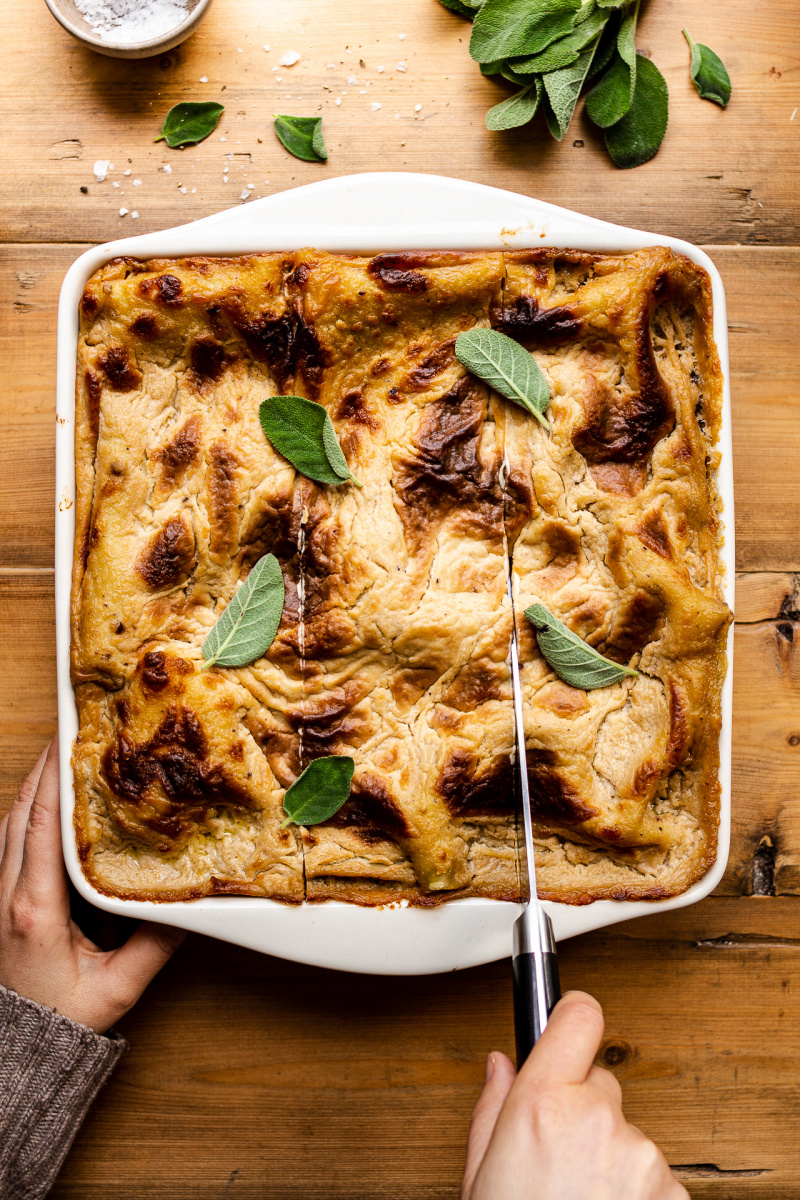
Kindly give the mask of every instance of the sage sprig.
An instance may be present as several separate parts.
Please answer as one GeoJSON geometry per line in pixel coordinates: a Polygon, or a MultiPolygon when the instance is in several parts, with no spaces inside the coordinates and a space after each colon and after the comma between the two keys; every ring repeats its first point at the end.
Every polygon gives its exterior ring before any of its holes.
{"type": "Polygon", "coordinates": [[[322,405],[301,397],[291,396],[272,396],[261,402],[259,416],[264,434],[273,445],[299,472],[318,483],[339,486],[350,481],[361,487],[361,483],[352,475],[338,441],[330,416],[322,405]]]}
{"type": "Polygon", "coordinates": [[[303,117],[275,114],[274,127],[277,136],[285,148],[296,157],[304,161],[319,162],[327,160],[328,154],[323,134],[321,117],[303,117]]]}
{"type": "Polygon", "coordinates": [[[690,66],[691,76],[700,97],[712,101],[722,107],[726,107],[730,99],[732,88],[728,73],[720,58],[706,45],[695,43],[685,27],[683,32],[691,51],[691,62],[690,66]]]}
{"type": "Polygon", "coordinates": [[[320,823],[328,819],[338,811],[349,797],[355,764],[353,758],[348,756],[329,756],[313,760],[284,794],[283,808],[288,815],[281,828],[293,823],[306,826],[320,823]]]}
{"type": "Polygon", "coordinates": [[[498,330],[477,328],[458,334],[455,345],[455,356],[468,370],[486,382],[491,387],[536,417],[545,429],[550,429],[550,424],[544,415],[550,402],[550,387],[533,356],[515,341],[498,330]]]}
{"type": "Polygon", "coordinates": [[[534,603],[525,610],[525,615],[536,630],[538,646],[548,664],[560,678],[573,687],[588,690],[609,686],[619,682],[627,676],[636,676],[638,672],[605,658],[570,630],[541,603],[534,603]]]}
{"type": "MultiPolygon", "coordinates": [[[[469,51],[484,75],[501,76],[520,90],[487,111],[486,128],[497,132],[520,128],[541,112],[554,139],[564,140],[586,81],[594,81],[586,99],[586,114],[605,134],[606,145],[613,162],[623,169],[647,162],[659,149],[666,129],[668,114],[667,84],[653,62],[636,53],[635,40],[640,0],[440,0],[444,7],[473,22],[469,51]],[[637,87],[641,63],[646,62],[641,86],[637,87]]],[[[701,96],[724,106],[730,94],[730,82],[722,62],[708,47],[695,44],[685,30],[692,52],[692,77],[701,96]]]]}
{"type": "Polygon", "coordinates": [[[283,577],[279,563],[271,553],[258,561],[216,622],[203,643],[204,670],[214,665],[231,667],[244,666],[263,656],[273,641],[280,623],[284,602],[285,590],[283,577]]]}
{"type": "Polygon", "coordinates": [[[175,148],[183,145],[199,143],[210,135],[216,128],[224,108],[222,104],[214,102],[181,102],[172,107],[165,117],[160,134],[154,142],[165,140],[170,148],[175,148]]]}

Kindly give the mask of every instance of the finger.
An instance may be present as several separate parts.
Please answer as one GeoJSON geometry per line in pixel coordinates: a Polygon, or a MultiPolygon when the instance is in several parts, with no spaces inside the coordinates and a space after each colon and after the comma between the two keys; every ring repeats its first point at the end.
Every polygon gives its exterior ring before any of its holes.
{"type": "Polygon", "coordinates": [[[118,1010],[113,1020],[118,1019],[134,1005],[150,981],[168,961],[186,936],[186,931],[155,923],[148,922],[139,926],[128,941],[123,946],[107,955],[103,967],[104,978],[118,1010]]]}
{"type": "Polygon", "coordinates": [[[56,736],[49,746],[32,805],[29,813],[18,886],[32,900],[40,906],[59,911],[67,920],[69,913],[68,893],[61,840],[59,792],[59,761],[58,740],[56,736]]]}
{"type": "Polygon", "coordinates": [[[1,865],[5,847],[6,837],[6,832],[8,821],[8,814],[5,814],[0,823],[0,867],[1,865]]]}
{"type": "Polygon", "coordinates": [[[469,1131],[464,1179],[462,1187],[462,1200],[468,1200],[474,1179],[484,1157],[504,1102],[514,1081],[516,1073],[509,1057],[499,1052],[493,1052],[487,1058],[486,1077],[483,1089],[474,1109],[469,1131]]]}
{"type": "Polygon", "coordinates": [[[583,992],[572,991],[567,993],[554,1008],[545,1029],[519,1074],[520,1085],[526,1086],[537,1077],[545,1078],[550,1083],[583,1083],[586,1079],[603,1036],[604,1024],[602,1010],[597,1000],[583,992]]]}
{"type": "Polygon", "coordinates": [[[601,1091],[615,1104],[621,1108],[622,1104],[622,1090],[618,1080],[611,1072],[603,1068],[593,1065],[588,1073],[587,1082],[601,1091]]]}
{"type": "Polygon", "coordinates": [[[2,860],[0,864],[0,871],[6,884],[15,883],[19,872],[23,853],[25,833],[29,814],[48,753],[49,747],[43,750],[33,769],[21,786],[8,814],[2,860]]]}

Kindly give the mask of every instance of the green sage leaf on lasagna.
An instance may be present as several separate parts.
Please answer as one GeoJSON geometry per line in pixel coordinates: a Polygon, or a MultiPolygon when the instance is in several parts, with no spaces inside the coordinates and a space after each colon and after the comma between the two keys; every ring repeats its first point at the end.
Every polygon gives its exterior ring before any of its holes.
{"type": "Polygon", "coordinates": [[[264,655],[274,639],[280,623],[284,603],[285,587],[280,565],[271,553],[258,561],[216,622],[203,643],[204,670],[214,665],[233,667],[248,665],[264,655]]]}
{"type": "Polygon", "coordinates": [[[281,828],[291,823],[307,826],[317,824],[328,819],[338,811],[349,797],[354,769],[354,759],[348,756],[329,756],[313,760],[285,793],[283,804],[287,817],[281,828]]]}
{"type": "Polygon", "coordinates": [[[510,337],[494,329],[476,328],[458,335],[455,346],[456,356],[464,366],[498,392],[532,414],[547,430],[551,426],[544,415],[550,401],[550,387],[533,356],[510,337]]]}
{"type": "Polygon", "coordinates": [[[339,486],[350,481],[361,487],[361,483],[351,474],[329,415],[323,406],[305,398],[290,395],[271,397],[261,402],[259,413],[262,429],[268,440],[299,472],[318,483],[339,486]]]}
{"type": "Polygon", "coordinates": [[[560,678],[573,687],[588,690],[605,687],[619,682],[627,676],[636,676],[638,672],[605,658],[570,630],[541,603],[535,603],[525,610],[525,615],[535,628],[539,647],[547,663],[560,678]]]}

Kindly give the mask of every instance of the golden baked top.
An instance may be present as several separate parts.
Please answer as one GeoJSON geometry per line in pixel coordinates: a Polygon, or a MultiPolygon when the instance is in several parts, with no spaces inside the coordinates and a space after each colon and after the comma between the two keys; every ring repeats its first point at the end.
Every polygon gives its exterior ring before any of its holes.
{"type": "Polygon", "coordinates": [[[728,612],[720,597],[718,506],[714,485],[721,377],[711,331],[710,285],[704,271],[665,248],[623,255],[540,249],[522,252],[381,254],[371,259],[312,251],[224,258],[110,262],[89,281],[83,295],[77,385],[76,453],[78,490],[71,661],[81,723],[74,753],[77,839],[87,877],[106,893],[160,900],[224,891],[280,898],[429,903],[455,895],[518,896],[506,581],[513,561],[540,895],[576,903],[607,897],[653,898],[682,891],[705,872],[716,849],[719,710],[728,612]],[[287,587],[281,625],[267,654],[249,667],[202,670],[201,642],[252,566],[267,552],[278,557],[287,587]],[[360,489],[314,485],[275,451],[258,424],[259,403],[275,393],[302,395],[326,406],[360,489]],[[551,387],[550,432],[465,370],[453,353],[457,333],[478,326],[498,328],[534,354],[551,387]],[[537,599],[590,644],[640,674],[588,693],[567,685],[548,668],[521,610],[537,599]],[[319,826],[282,828],[284,791],[313,758],[349,754],[357,764],[350,798],[336,816],[319,826]]]}

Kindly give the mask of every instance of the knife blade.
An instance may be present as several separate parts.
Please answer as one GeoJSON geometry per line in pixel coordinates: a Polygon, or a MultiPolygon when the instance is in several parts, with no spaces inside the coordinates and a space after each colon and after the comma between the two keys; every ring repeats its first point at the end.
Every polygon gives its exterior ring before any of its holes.
{"type": "Polygon", "coordinates": [[[516,754],[524,836],[524,850],[528,887],[528,900],[514,927],[512,963],[517,1069],[521,1067],[547,1024],[550,1013],[560,997],[560,984],[552,924],[538,897],[534,851],[518,645],[511,573],[507,585],[512,617],[510,658],[514,711],[516,754]]]}

